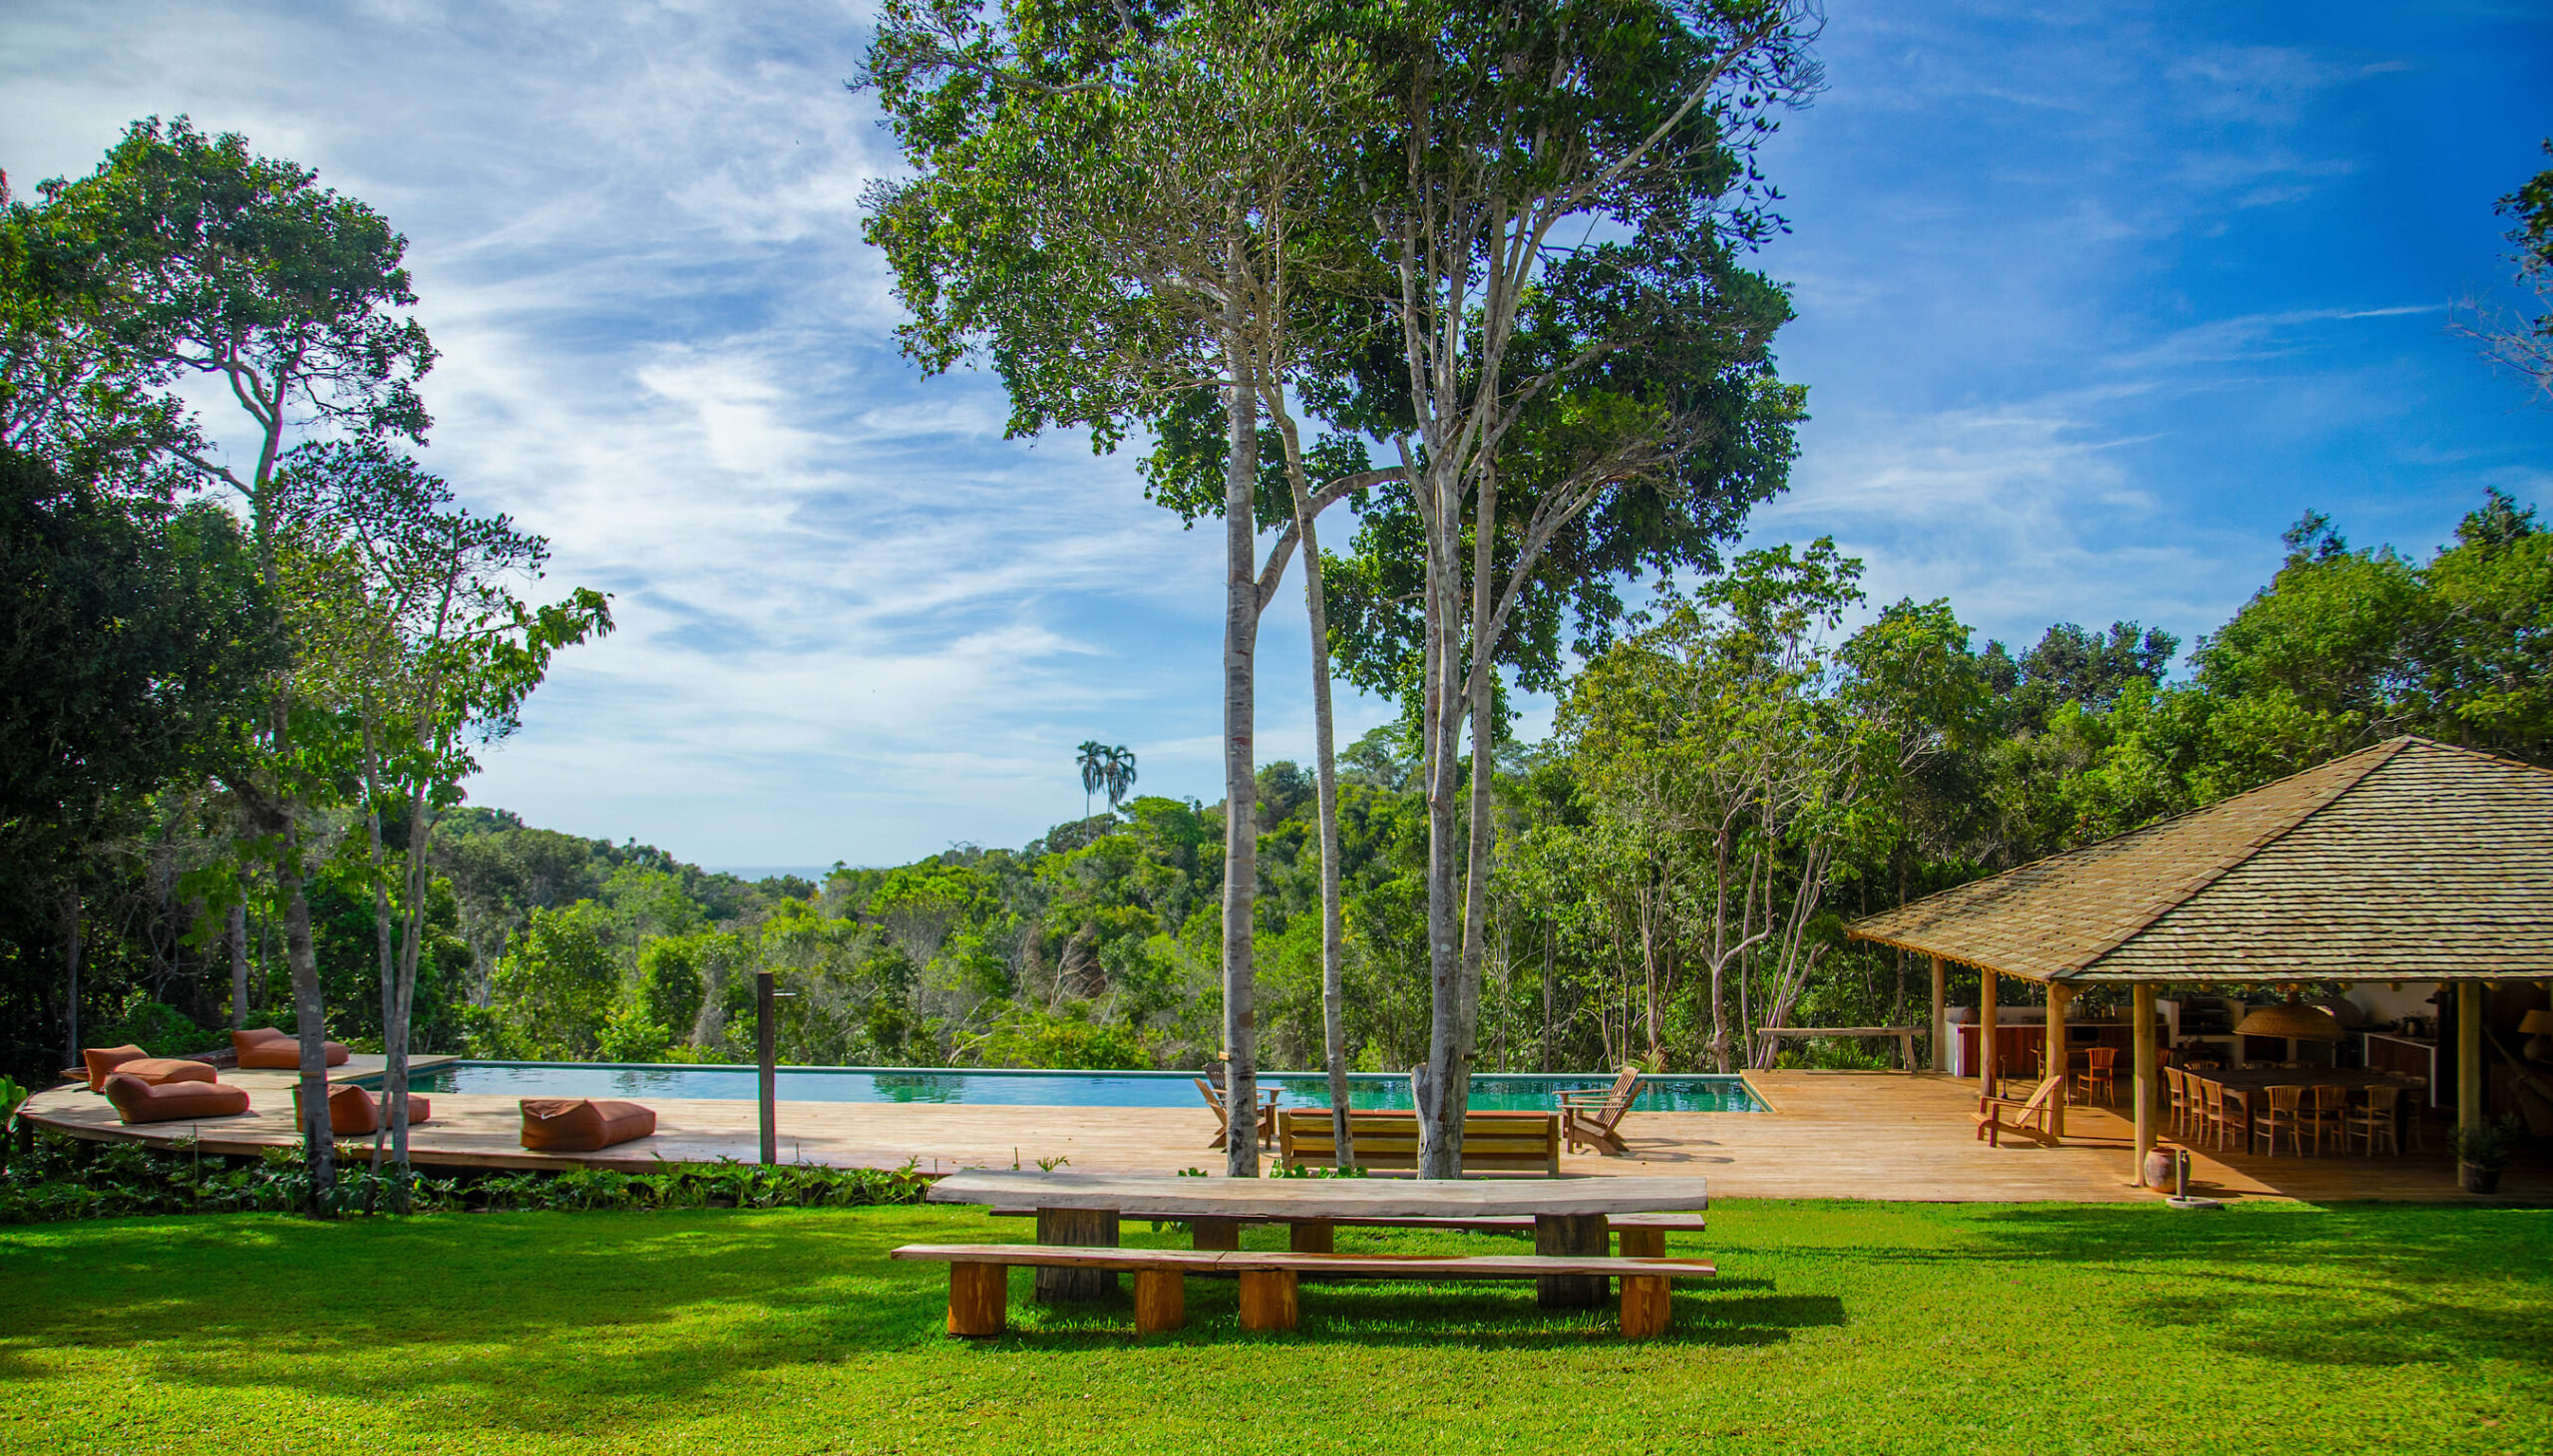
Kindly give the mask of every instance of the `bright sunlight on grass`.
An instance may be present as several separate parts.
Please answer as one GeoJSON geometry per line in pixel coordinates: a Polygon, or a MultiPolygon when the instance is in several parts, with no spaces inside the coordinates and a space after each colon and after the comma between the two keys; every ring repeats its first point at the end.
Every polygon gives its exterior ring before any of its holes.
{"type": "MultiPolygon", "coordinates": [[[[1305,1285],[1301,1330],[1273,1338],[1238,1330],[1231,1284],[1192,1279],[1187,1330],[1137,1341],[1125,1300],[1058,1317],[1027,1300],[1027,1274],[1014,1273],[1011,1337],[969,1345],[942,1335],[944,1270],[884,1260],[899,1242],[1006,1240],[1024,1231],[974,1213],[912,1208],[815,1212],[448,1216],[321,1225],[252,1215],[0,1229],[0,1449],[13,1451],[401,1452],[1482,1451],[1565,1452],[2544,1451],[2553,1445],[2553,1279],[2539,1254],[2553,1239],[2553,1212],[2460,1207],[2252,1207],[2196,1216],[2147,1207],[1755,1204],[1720,1205],[1707,1236],[1677,1236],[1669,1252],[1713,1255],[1724,1276],[1675,1293],[1675,1330],[1652,1343],[1619,1341],[1606,1314],[1543,1315],[1529,1286],[1305,1285]]],[[[1513,1248],[1522,1241],[1339,1233],[1341,1249],[1513,1248]]],[[[1128,1243],[1184,1242],[1131,1224],[1128,1243]]]]}

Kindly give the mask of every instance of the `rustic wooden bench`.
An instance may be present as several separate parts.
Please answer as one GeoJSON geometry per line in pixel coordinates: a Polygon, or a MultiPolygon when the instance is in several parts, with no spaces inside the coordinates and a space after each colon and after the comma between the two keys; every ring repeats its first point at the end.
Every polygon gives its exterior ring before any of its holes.
{"type": "MultiPolygon", "coordinates": [[[[1190,1223],[1195,1249],[1211,1251],[1238,1251],[1238,1232],[1243,1225],[1287,1224],[1292,1253],[1330,1253],[1333,1230],[1338,1227],[1456,1231],[1534,1236],[1537,1222],[1529,1217],[1350,1217],[1315,1220],[1286,1219],[1274,1216],[1215,1218],[1147,1210],[1139,1206],[1119,1211],[1124,1219],[1190,1223]]],[[[1701,1214],[1621,1214],[1608,1217],[1621,1257],[1664,1258],[1664,1237],[1670,1233],[1706,1233],[1707,1219],[1701,1214]]],[[[990,1211],[993,1218],[1033,1218],[1038,1211],[1031,1208],[996,1208],[990,1211]]]]}
{"type": "MultiPolygon", "coordinates": [[[[1518,1173],[1557,1178],[1561,1151],[1560,1120],[1558,1112],[1467,1112],[1463,1127],[1462,1171],[1466,1176],[1486,1172],[1518,1173]]],[[[1414,1172],[1418,1166],[1419,1132],[1416,1113],[1404,1111],[1356,1111],[1349,1114],[1356,1164],[1369,1172],[1414,1172]]],[[[1286,1168],[1336,1167],[1336,1141],[1330,1108],[1294,1108],[1278,1111],[1279,1159],[1286,1168]]]]}
{"type": "Polygon", "coordinates": [[[1298,1319],[1298,1280],[1303,1274],[1414,1280],[1571,1276],[1620,1277],[1622,1334],[1633,1339],[1662,1333],[1670,1322],[1670,1279],[1714,1276],[1715,1266],[1699,1260],[1510,1255],[1453,1257],[1119,1249],[1031,1245],[911,1245],[892,1251],[894,1260],[948,1263],[950,1270],[947,1332],[953,1336],[981,1337],[1001,1334],[1006,1326],[1007,1273],[1012,1266],[1134,1273],[1136,1325],[1139,1334],[1175,1330],[1185,1325],[1185,1277],[1192,1274],[1238,1274],[1240,1280],[1240,1316],[1244,1329],[1292,1330],[1298,1319]]]}

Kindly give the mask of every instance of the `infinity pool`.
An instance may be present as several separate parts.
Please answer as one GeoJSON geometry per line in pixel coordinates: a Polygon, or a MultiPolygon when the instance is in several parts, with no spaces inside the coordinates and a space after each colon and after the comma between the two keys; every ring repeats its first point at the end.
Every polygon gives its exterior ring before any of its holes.
{"type": "MultiPolygon", "coordinates": [[[[1019,1071],[783,1067],[777,1073],[776,1097],[784,1101],[935,1103],[1032,1106],[1195,1107],[1202,1103],[1190,1073],[1019,1071]]],[[[463,1061],[420,1072],[411,1079],[412,1091],[489,1095],[752,1100],[757,1095],[755,1070],[750,1066],[463,1061]]],[[[1639,1107],[1648,1111],[1761,1112],[1762,1106],[1737,1076],[1674,1074],[1648,1077],[1639,1107]]],[[[1473,1077],[1471,1106],[1484,1110],[1549,1110],[1555,1091],[1605,1088],[1613,1079],[1603,1075],[1484,1074],[1473,1077]]],[[[1409,1109],[1413,1103],[1406,1075],[1350,1074],[1352,1106],[1371,1109],[1409,1109]]],[[[1277,1089],[1281,1106],[1327,1106],[1326,1076],[1296,1072],[1262,1074],[1262,1086],[1277,1089]]]]}

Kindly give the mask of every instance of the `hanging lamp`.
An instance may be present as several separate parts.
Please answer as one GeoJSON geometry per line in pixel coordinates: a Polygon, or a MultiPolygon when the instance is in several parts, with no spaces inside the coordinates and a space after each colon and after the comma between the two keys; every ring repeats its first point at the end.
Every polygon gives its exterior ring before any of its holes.
{"type": "Polygon", "coordinates": [[[2294,999],[2263,1005],[2249,1012],[2234,1030],[2241,1035],[2339,1042],[2346,1034],[2338,1019],[2322,1008],[2294,999]]]}

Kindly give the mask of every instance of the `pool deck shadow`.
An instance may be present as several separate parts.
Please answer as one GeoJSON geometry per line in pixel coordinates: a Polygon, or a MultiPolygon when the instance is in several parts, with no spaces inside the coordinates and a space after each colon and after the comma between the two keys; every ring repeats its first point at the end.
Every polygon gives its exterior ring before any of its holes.
{"type": "MultiPolygon", "coordinates": [[[[2128,1124],[2114,1109],[2074,1107],[2065,1146],[1992,1149],[1974,1139],[1975,1084],[1932,1074],[1752,1072],[1747,1077],[1774,1111],[1751,1113],[1635,1112],[1623,1122],[1629,1156],[1564,1155],[1564,1176],[1701,1175],[1716,1198],[1833,1198],[1927,1201],[2147,1202],[2158,1195],[2132,1186],[2128,1124]]],[[[779,1109],[778,1160],[844,1167],[913,1167],[924,1173],[1051,1166],[1076,1172],[1170,1175],[1192,1167],[1220,1175],[1226,1155],[1208,1146],[1217,1129],[1209,1109],[887,1103],[783,1102],[779,1109]]],[[[593,1155],[560,1158],[522,1150],[517,1097],[436,1093],[432,1120],[411,1133],[418,1163],[446,1167],[651,1170],[669,1162],[753,1161],[758,1155],[758,1110],[751,1100],[644,1099],[659,1115],[656,1135],[593,1155]]],[[[2428,1156],[2296,1158],[2194,1153],[2193,1181],[2220,1198],[2464,1200],[2434,1133],[2428,1156]]],[[[88,1139],[169,1143],[194,1135],[204,1152],[249,1153],[293,1143],[291,1072],[224,1071],[224,1078],[250,1091],[251,1112],[235,1118],[124,1127],[106,1100],[75,1085],[35,1094],[22,1111],[36,1124],[88,1139]]],[[[2553,1179],[2540,1168],[2511,1168],[2503,1192],[2515,1201],[2553,1199],[2553,1179]]]]}

